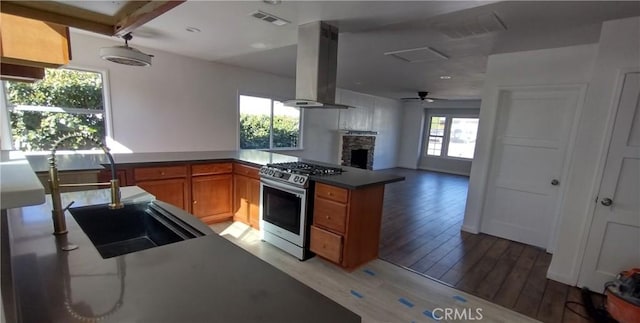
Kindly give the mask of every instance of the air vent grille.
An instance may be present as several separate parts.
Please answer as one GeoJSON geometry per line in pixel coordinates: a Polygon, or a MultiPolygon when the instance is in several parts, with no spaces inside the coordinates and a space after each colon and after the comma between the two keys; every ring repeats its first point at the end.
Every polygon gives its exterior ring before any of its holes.
{"type": "Polygon", "coordinates": [[[387,52],[383,54],[402,60],[406,62],[412,63],[447,60],[450,57],[430,47],[421,47],[419,48],[409,49],[393,51],[387,52]]]}
{"type": "Polygon", "coordinates": [[[434,24],[433,28],[449,37],[453,39],[458,39],[480,35],[500,31],[506,31],[507,27],[496,13],[491,13],[487,14],[460,20],[456,20],[443,23],[434,24]]]}
{"type": "Polygon", "coordinates": [[[265,21],[278,26],[282,26],[290,23],[291,22],[268,13],[261,11],[256,11],[250,14],[250,15],[255,18],[265,21]]]}

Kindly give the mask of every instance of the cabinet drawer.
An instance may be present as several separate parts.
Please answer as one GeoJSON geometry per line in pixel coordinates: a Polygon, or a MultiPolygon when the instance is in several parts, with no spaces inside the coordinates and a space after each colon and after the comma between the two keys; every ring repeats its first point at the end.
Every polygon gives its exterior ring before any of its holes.
{"type": "Polygon", "coordinates": [[[249,166],[237,163],[234,163],[233,166],[234,173],[258,179],[259,177],[259,169],[254,167],[249,166]]]}
{"type": "Polygon", "coordinates": [[[314,226],[311,226],[310,235],[310,247],[311,251],[322,257],[327,259],[336,263],[340,263],[342,259],[342,236],[323,230],[314,226]]]}
{"type": "Polygon", "coordinates": [[[347,208],[346,204],[336,202],[322,198],[316,197],[314,201],[314,224],[339,233],[344,233],[346,220],[347,208]]]}
{"type": "Polygon", "coordinates": [[[134,168],[134,177],[136,181],[151,180],[164,179],[173,178],[186,177],[187,171],[186,166],[165,166],[161,167],[152,167],[134,168]]]}
{"type": "Polygon", "coordinates": [[[210,164],[198,164],[192,165],[192,176],[203,175],[222,174],[227,173],[231,173],[232,169],[232,163],[212,163],[210,164]]]}
{"type": "Polygon", "coordinates": [[[333,200],[338,202],[347,203],[348,199],[348,190],[341,188],[320,183],[317,183],[315,188],[316,196],[325,198],[333,200]]]}

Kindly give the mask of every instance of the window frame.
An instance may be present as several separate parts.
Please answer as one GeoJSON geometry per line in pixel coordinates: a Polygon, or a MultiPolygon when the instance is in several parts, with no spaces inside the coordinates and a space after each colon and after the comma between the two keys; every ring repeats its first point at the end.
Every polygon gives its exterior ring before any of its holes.
{"type": "Polygon", "coordinates": [[[236,132],[237,136],[237,150],[254,150],[277,151],[291,151],[304,150],[303,145],[304,109],[300,107],[299,130],[299,138],[297,147],[274,147],[273,142],[273,131],[274,109],[274,102],[276,101],[283,102],[287,100],[280,98],[282,97],[263,94],[247,91],[238,91],[236,98],[237,98],[237,128],[236,132]],[[240,96],[247,96],[264,99],[268,99],[271,101],[270,114],[270,120],[269,124],[270,128],[269,135],[269,148],[241,148],[241,140],[240,131],[241,127],[240,118],[240,96]]]}
{"type": "MultiPolygon", "coordinates": [[[[104,142],[115,141],[113,137],[112,111],[111,106],[111,94],[109,78],[109,71],[103,68],[74,65],[67,65],[59,68],[60,69],[73,70],[101,74],[102,80],[103,110],[70,108],[62,107],[32,106],[18,105],[11,105],[8,99],[8,94],[6,86],[6,80],[1,81],[1,95],[2,104],[6,110],[6,120],[1,121],[6,123],[11,136],[11,127],[9,113],[15,110],[62,113],[73,114],[95,114],[99,111],[103,115],[105,134],[104,142]]],[[[95,150],[58,150],[57,154],[74,153],[93,153],[95,150]]],[[[47,150],[42,150],[38,151],[20,151],[20,153],[26,156],[31,155],[41,155],[50,152],[47,150]]],[[[11,143],[12,150],[14,150],[13,143],[13,137],[11,143]]]]}
{"type": "MultiPolygon", "coordinates": [[[[479,114],[470,113],[468,112],[456,113],[455,111],[447,112],[437,111],[439,112],[430,112],[427,110],[424,125],[425,123],[425,131],[422,140],[424,141],[421,156],[421,158],[431,158],[448,159],[466,161],[473,161],[474,158],[468,158],[452,156],[448,156],[449,143],[451,135],[451,130],[452,120],[455,118],[461,118],[478,119],[479,122],[479,114]],[[431,128],[431,121],[432,117],[442,117],[446,118],[444,130],[443,142],[441,148],[440,155],[428,155],[428,144],[429,142],[428,137],[430,136],[431,128]]],[[[476,139],[477,141],[477,134],[476,139]]]]}

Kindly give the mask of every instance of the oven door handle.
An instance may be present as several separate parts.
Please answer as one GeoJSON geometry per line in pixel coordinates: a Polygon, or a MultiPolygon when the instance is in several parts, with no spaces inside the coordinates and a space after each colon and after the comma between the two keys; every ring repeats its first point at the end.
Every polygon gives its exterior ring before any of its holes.
{"type": "Polygon", "coordinates": [[[302,195],[306,194],[306,190],[305,189],[301,189],[293,186],[280,183],[279,182],[263,178],[260,179],[262,180],[260,180],[262,184],[274,188],[297,195],[302,195]]]}

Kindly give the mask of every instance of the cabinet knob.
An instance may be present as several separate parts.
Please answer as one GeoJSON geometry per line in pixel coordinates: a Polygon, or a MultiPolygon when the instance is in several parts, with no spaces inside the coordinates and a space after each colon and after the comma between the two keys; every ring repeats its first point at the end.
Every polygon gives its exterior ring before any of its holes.
{"type": "Polygon", "coordinates": [[[329,197],[330,196],[333,196],[332,192],[328,192],[329,197]]]}
{"type": "Polygon", "coordinates": [[[164,173],[166,172],[162,171],[161,170],[160,175],[164,176],[166,174],[164,173]]]}
{"type": "Polygon", "coordinates": [[[194,199],[193,204],[197,204],[197,201],[195,200],[194,199]]]}
{"type": "Polygon", "coordinates": [[[330,216],[326,216],[326,219],[330,219],[330,216]]]}

